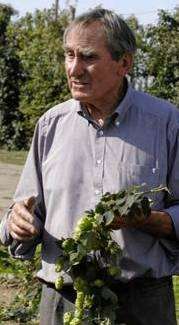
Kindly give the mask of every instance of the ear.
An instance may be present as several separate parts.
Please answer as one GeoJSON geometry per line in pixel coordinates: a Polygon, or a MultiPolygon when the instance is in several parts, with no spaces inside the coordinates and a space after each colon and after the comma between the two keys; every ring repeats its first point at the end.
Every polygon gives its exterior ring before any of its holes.
{"type": "Polygon", "coordinates": [[[133,54],[127,53],[125,53],[121,59],[120,59],[118,63],[119,63],[118,75],[123,76],[123,77],[130,72],[131,69],[133,65],[134,58],[133,54]]]}

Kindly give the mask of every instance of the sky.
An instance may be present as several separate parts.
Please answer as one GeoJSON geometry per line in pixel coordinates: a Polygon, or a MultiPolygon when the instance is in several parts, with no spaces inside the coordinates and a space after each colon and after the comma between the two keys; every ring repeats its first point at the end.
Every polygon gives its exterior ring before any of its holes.
{"type": "MultiPolygon", "coordinates": [[[[77,15],[89,9],[101,4],[105,8],[113,10],[117,13],[122,14],[126,19],[130,14],[135,14],[141,24],[155,24],[157,21],[157,11],[161,9],[173,11],[176,6],[179,6],[179,0],[152,0],[148,1],[144,0],[100,0],[59,0],[59,5],[60,9],[65,9],[68,3],[72,5],[76,5],[77,11],[77,15]]],[[[0,0],[0,4],[1,3],[9,4],[19,11],[19,16],[23,16],[27,11],[32,12],[36,9],[50,8],[55,1],[56,0],[10,0],[6,1],[4,0],[0,0]]]]}

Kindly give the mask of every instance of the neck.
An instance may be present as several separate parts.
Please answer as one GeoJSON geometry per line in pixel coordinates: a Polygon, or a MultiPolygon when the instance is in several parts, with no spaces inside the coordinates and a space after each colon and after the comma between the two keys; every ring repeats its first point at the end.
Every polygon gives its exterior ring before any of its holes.
{"type": "Polygon", "coordinates": [[[123,99],[125,95],[127,88],[127,83],[125,80],[121,85],[115,97],[114,95],[111,101],[111,98],[109,99],[104,100],[103,103],[97,103],[93,105],[94,104],[87,103],[83,103],[83,107],[88,111],[90,115],[98,124],[102,126],[104,123],[106,118],[112,115],[112,114],[123,99]]]}

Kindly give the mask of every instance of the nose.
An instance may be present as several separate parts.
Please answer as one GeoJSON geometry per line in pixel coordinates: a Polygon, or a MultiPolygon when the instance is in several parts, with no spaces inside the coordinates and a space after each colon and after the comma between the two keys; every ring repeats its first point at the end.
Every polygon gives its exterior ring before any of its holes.
{"type": "Polygon", "coordinates": [[[67,63],[67,67],[70,77],[78,77],[83,75],[84,73],[84,65],[82,61],[79,57],[74,57],[72,61],[69,63],[67,63]]]}

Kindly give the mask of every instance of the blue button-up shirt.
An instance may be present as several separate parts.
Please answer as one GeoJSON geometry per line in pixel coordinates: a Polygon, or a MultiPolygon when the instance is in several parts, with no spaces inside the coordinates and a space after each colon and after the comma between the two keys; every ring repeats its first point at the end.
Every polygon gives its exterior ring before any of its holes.
{"type": "MultiPolygon", "coordinates": [[[[123,256],[121,260],[122,273],[121,277],[126,280],[136,277],[147,275],[157,278],[163,276],[174,274],[179,272],[179,179],[179,111],[169,103],[133,89],[129,86],[126,95],[110,119],[108,119],[103,127],[99,128],[82,109],[79,102],[72,99],[51,109],[41,117],[36,127],[31,148],[14,198],[16,202],[33,195],[37,198],[36,217],[40,219],[42,227],[41,237],[25,243],[11,243],[6,227],[7,213],[1,224],[1,239],[4,244],[10,244],[11,254],[16,257],[27,258],[32,257],[37,242],[42,242],[42,268],[38,276],[48,282],[55,282],[56,276],[54,265],[59,252],[56,241],[62,237],[70,236],[78,220],[85,210],[93,209],[105,192],[117,192],[121,189],[134,184],[138,185],[144,183],[146,188],[156,187],[161,184],[169,188],[171,196],[169,201],[163,192],[155,194],[153,209],[158,210],[166,210],[172,218],[177,239],[172,241],[159,238],[134,228],[130,229],[122,229],[113,231],[113,237],[120,245],[123,250],[123,256]]],[[[71,281],[67,276],[65,281],[71,281]]]]}

